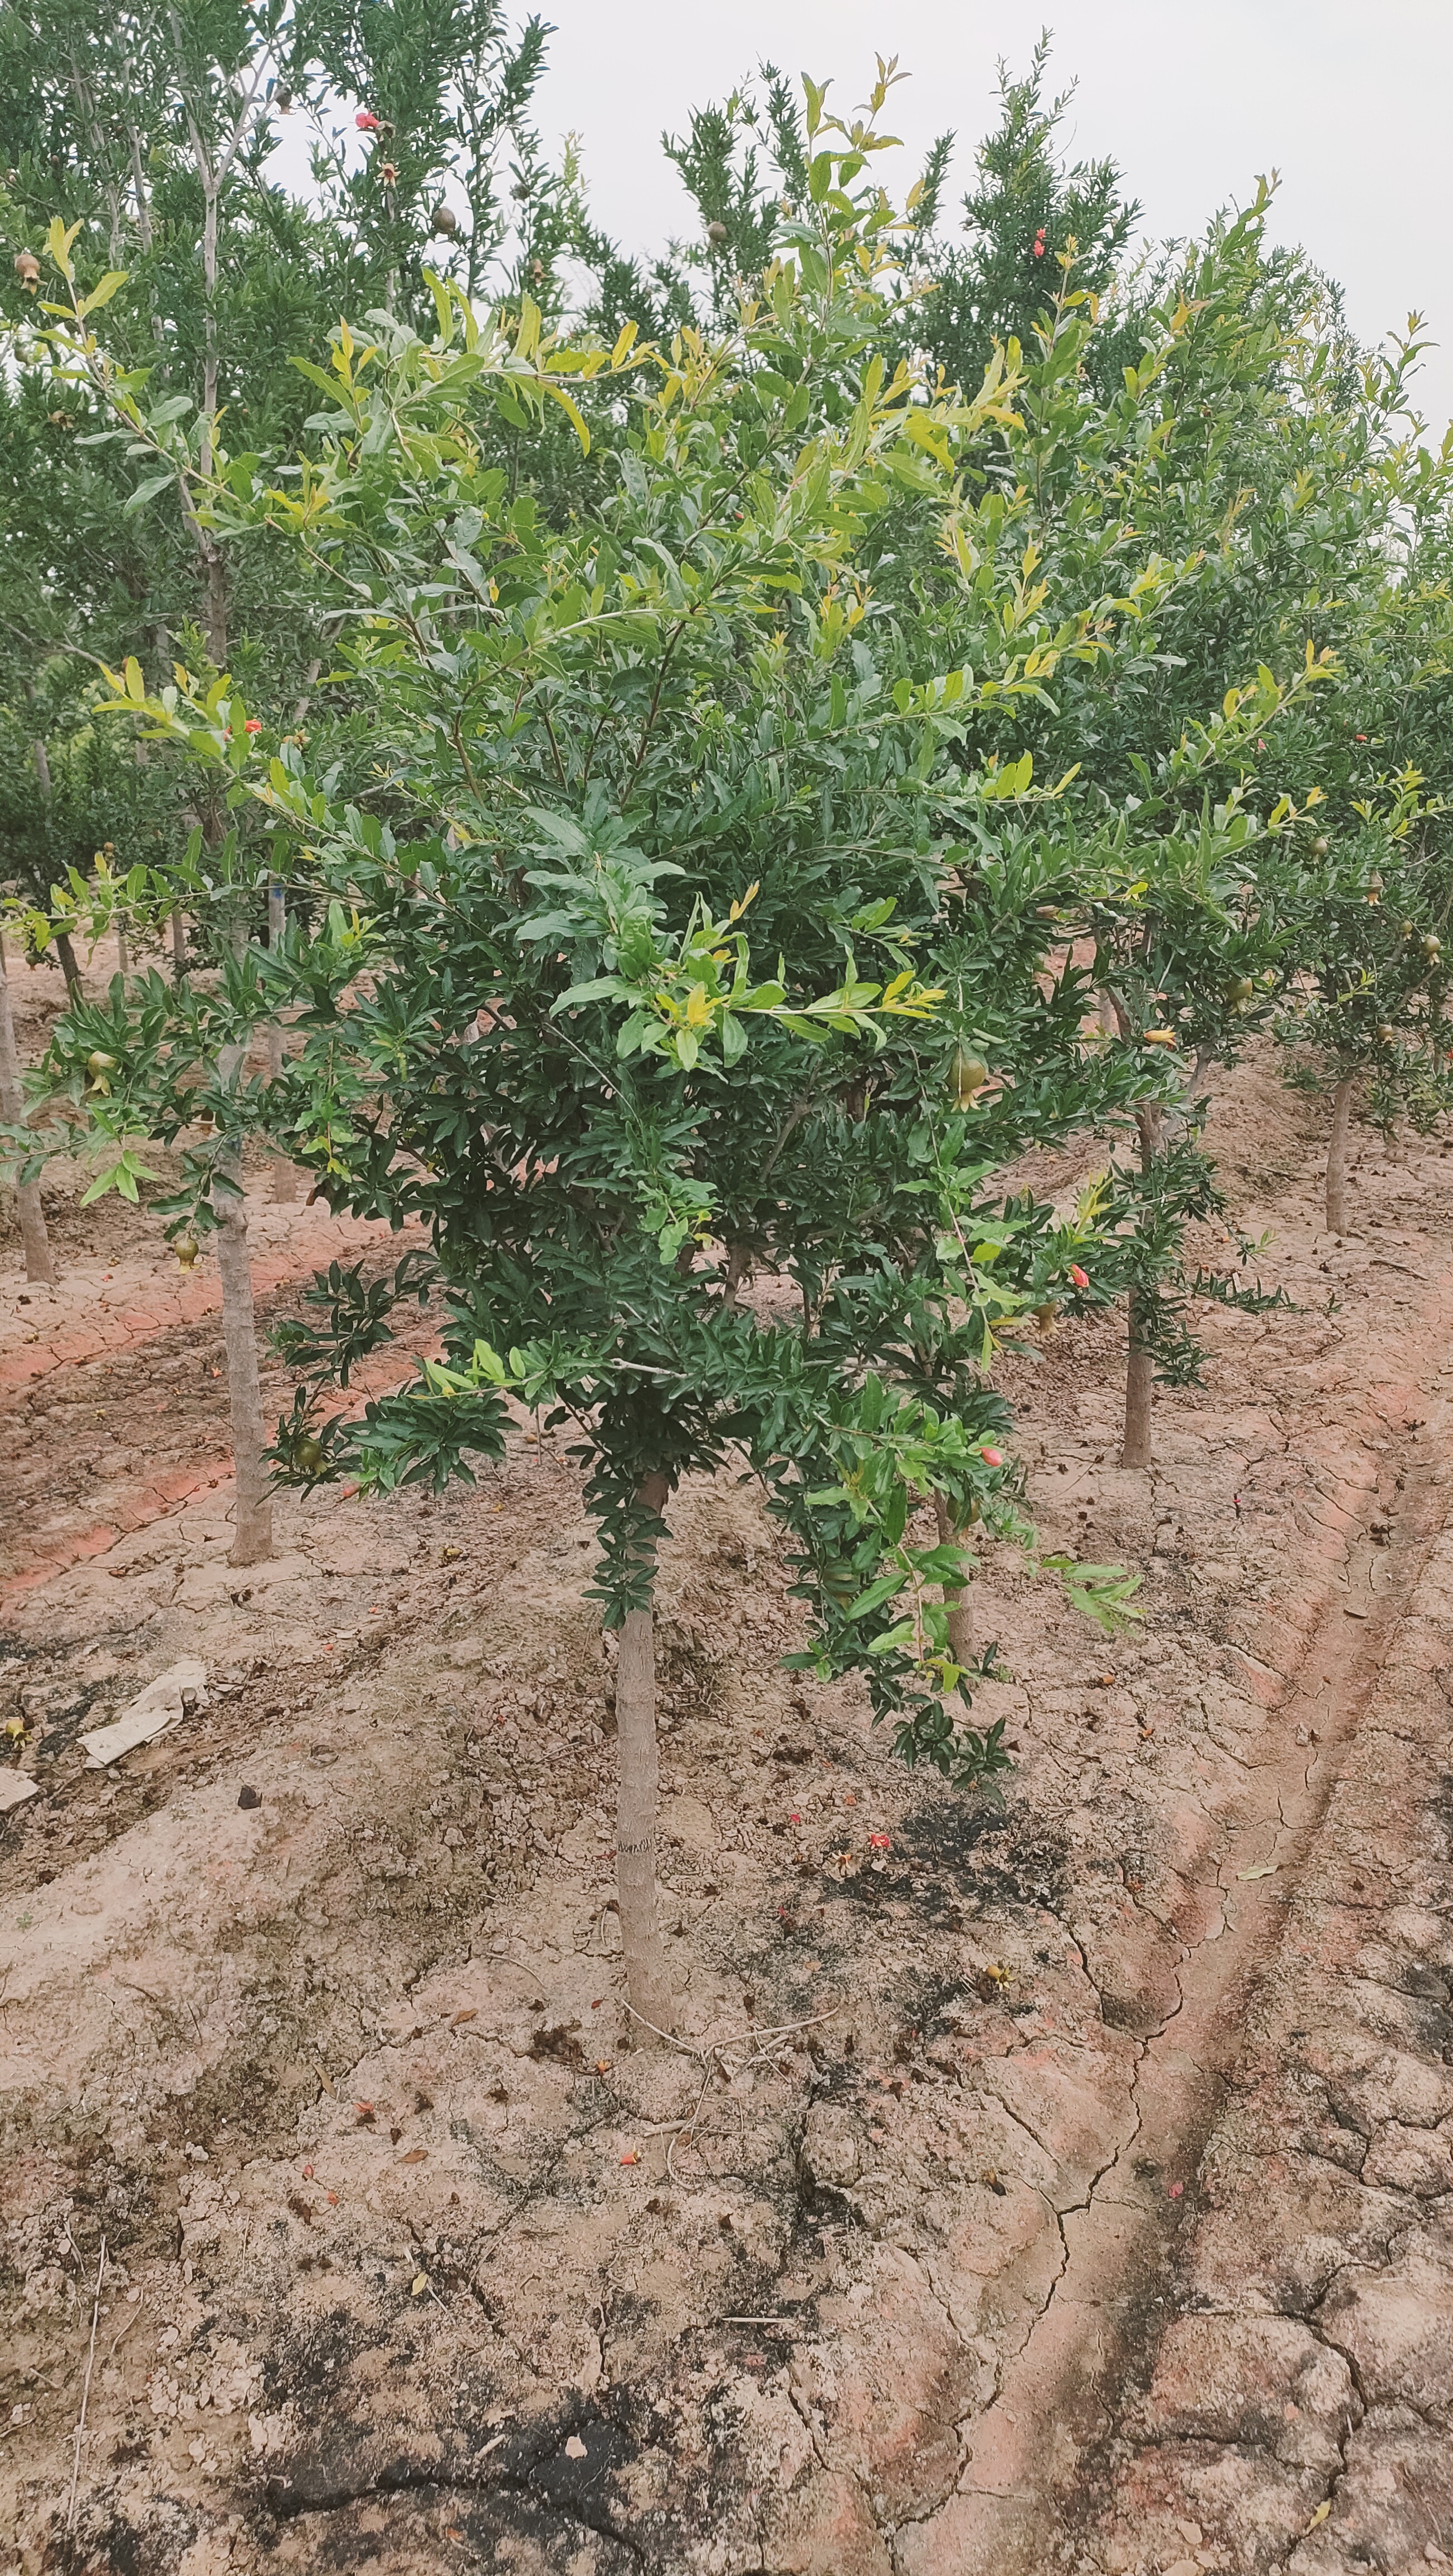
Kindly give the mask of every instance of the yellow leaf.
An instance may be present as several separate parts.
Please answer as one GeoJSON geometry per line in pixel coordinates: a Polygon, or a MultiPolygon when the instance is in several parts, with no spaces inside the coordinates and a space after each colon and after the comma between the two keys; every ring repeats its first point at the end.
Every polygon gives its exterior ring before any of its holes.
{"type": "Polygon", "coordinates": [[[704,986],[698,984],[691,987],[687,1005],[686,1022],[688,1026],[703,1027],[709,1025],[711,1017],[711,1006],[704,986]]]}
{"type": "Polygon", "coordinates": [[[418,2297],[424,2295],[427,2291],[429,2286],[428,2277],[424,2273],[420,2273],[414,2277],[411,2286],[411,2296],[418,2297]]]}
{"type": "Polygon", "coordinates": [[[634,321],[625,323],[611,352],[611,363],[614,368],[619,366],[634,344],[638,331],[638,326],[634,321]]]}
{"type": "Polygon", "coordinates": [[[1306,2526],[1303,2536],[1307,2536],[1329,2518],[1332,2510],[1331,2500],[1324,2500],[1315,2510],[1306,2526]]]}

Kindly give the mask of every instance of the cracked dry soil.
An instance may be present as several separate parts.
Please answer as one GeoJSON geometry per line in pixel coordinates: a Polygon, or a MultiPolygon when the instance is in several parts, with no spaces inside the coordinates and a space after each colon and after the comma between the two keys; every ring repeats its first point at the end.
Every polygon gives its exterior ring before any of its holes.
{"type": "Polygon", "coordinates": [[[776,1664],[797,1631],[771,1532],[749,1492],[722,1478],[685,1495],[664,1569],[663,1862],[684,2045],[651,2044],[625,2014],[611,1888],[610,1666],[579,1595],[591,1545],[573,1468],[522,1431],[502,1472],[441,1503],[286,1502],[278,1558],[240,1578],[226,1568],[225,1483],[17,1602],[0,1683],[29,1714],[36,1795],[0,1828],[0,2038],[5,2236],[0,2568],[195,2576],[497,2568],[516,2576],[977,2576],[1402,2571],[1453,2561],[1452,1531],[1445,1528],[1453,1371],[1452,1164],[1437,1146],[1361,1144],[1358,1236],[1338,1246],[1316,1231],[1320,1115],[1254,1061],[1229,1084],[1212,1132],[1234,1206],[1298,1311],[1213,1317],[1206,1391],[1160,1402],[1153,1476],[1114,1467],[1121,1335],[1083,1325],[1010,1368],[1034,1506],[1050,1539],[1145,1567],[1144,1626],[1111,1649],[1004,1559],[985,1555],[974,1612],[1014,1679],[982,1694],[1019,1748],[1006,1814],[996,1818],[895,1767],[852,1690],[803,1692],[776,1664]],[[183,1651],[206,1658],[211,1705],[106,1779],[83,1770],[73,1737],[183,1651]]]}

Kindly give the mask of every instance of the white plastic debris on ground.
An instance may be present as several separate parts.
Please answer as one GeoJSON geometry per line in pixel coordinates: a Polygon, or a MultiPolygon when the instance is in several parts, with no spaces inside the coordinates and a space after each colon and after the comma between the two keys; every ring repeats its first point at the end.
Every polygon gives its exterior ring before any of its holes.
{"type": "Polygon", "coordinates": [[[151,1741],[180,1723],[184,1716],[206,1705],[205,1666],[199,1658],[183,1658],[149,1683],[113,1723],[81,1733],[79,1741],[86,1751],[89,1767],[106,1768],[135,1747],[151,1741]]]}

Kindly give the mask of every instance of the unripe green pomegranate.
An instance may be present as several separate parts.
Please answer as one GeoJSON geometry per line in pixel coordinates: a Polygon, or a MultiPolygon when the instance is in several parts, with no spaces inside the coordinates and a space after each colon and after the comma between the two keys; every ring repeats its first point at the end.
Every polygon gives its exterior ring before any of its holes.
{"type": "Polygon", "coordinates": [[[971,1106],[975,1097],[988,1078],[988,1070],[983,1061],[961,1049],[957,1049],[950,1065],[950,1089],[957,1107],[965,1109],[971,1106]]]}

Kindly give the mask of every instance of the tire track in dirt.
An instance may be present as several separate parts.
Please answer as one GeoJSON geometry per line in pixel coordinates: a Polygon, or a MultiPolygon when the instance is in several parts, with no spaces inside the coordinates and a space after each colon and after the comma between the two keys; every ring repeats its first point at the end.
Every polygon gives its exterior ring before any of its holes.
{"type": "MultiPolygon", "coordinates": [[[[964,2426],[967,2462],[957,2490],[941,2509],[897,2534],[897,2562],[907,2576],[1027,2576],[1068,2562],[1062,2546],[1068,2523],[1080,2521],[1095,2463],[1123,2406],[1119,2394],[1137,2346],[1153,2341],[1163,2319],[1188,2190],[1225,2104],[1259,1988],[1277,1960],[1289,1909],[1316,1854],[1329,1809],[1447,1524],[1449,1404],[1439,1400],[1407,1469],[1401,1527],[1383,1548],[1357,1527],[1347,1553],[1348,1590],[1328,1601],[1293,1674],[1256,1655],[1239,1658],[1260,1698],[1275,1707],[1283,1746],[1253,1768],[1239,1810],[1223,1819],[1214,1873],[1200,1884],[1204,1922],[1177,1974],[1178,2003],[1140,2043],[1123,2133],[1077,2205],[1058,2213],[1064,2257],[1035,2323],[986,2410],[964,2426]]],[[[1182,2551],[1177,2574],[1226,2561],[1185,2559],[1174,2521],[1160,2543],[1182,2551]]],[[[1142,2564],[1119,2543],[1121,2555],[1073,2560],[1079,2568],[1142,2564]]],[[[1334,1528],[1347,1533],[1353,1514],[1322,1492],[1334,1528]]],[[[1264,1641],[1287,1636],[1285,1604],[1264,1641]]]]}

